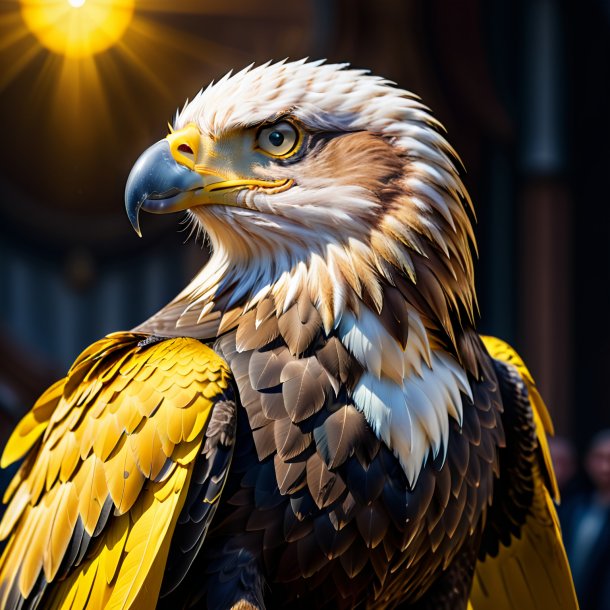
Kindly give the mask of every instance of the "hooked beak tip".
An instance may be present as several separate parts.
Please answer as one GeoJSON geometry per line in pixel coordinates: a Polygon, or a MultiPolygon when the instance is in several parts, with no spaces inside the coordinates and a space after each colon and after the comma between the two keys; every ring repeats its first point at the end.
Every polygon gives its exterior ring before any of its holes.
{"type": "Polygon", "coordinates": [[[141,201],[132,206],[127,205],[127,212],[128,218],[132,227],[138,236],[142,238],[142,233],[140,228],[139,217],[139,213],[141,208],[143,204],[143,201],[141,201]]]}

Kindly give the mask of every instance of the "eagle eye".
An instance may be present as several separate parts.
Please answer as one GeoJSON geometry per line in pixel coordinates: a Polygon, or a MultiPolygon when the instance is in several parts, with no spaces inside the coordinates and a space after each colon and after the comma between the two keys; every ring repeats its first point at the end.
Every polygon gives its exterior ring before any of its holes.
{"type": "Polygon", "coordinates": [[[300,135],[298,130],[294,125],[287,121],[282,121],[275,124],[262,128],[258,133],[256,143],[258,148],[269,155],[276,157],[286,157],[295,152],[300,141],[300,135]]]}

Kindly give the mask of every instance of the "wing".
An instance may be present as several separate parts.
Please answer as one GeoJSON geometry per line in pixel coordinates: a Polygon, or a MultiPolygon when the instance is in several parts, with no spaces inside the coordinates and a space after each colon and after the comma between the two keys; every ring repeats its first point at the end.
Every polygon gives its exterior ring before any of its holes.
{"type": "Polygon", "coordinates": [[[551,419],[529,372],[516,352],[504,342],[492,337],[481,337],[494,362],[504,405],[503,422],[506,434],[506,449],[501,450],[501,466],[500,483],[494,491],[494,500],[489,512],[471,595],[471,607],[475,610],[498,610],[555,608],[561,610],[572,610],[578,608],[567,558],[563,546],[559,524],[553,502],[558,496],[546,435],[552,432],[551,419]]]}
{"type": "MultiPolygon", "coordinates": [[[[151,608],[156,604],[177,519],[186,523],[196,504],[203,503],[195,533],[197,552],[217,503],[230,460],[235,424],[234,404],[230,399],[229,374],[225,363],[213,351],[193,339],[180,338],[156,342],[134,333],[118,333],[102,339],[83,352],[65,377],[47,390],[13,432],[2,457],[2,467],[26,455],[25,460],[6,492],[4,502],[10,502],[0,527],[0,538],[9,540],[0,562],[0,607],[6,610],[35,607],[80,609],[151,608]]],[[[177,564],[171,581],[175,587],[190,564],[191,549],[176,552],[171,548],[177,564]]]]}

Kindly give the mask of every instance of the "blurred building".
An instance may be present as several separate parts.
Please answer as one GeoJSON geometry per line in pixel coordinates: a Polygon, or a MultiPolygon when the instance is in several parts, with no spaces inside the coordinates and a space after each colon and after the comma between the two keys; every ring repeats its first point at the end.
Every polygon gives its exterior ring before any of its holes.
{"type": "Polygon", "coordinates": [[[0,155],[0,393],[0,430],[7,430],[54,375],[61,375],[84,346],[106,333],[132,327],[174,296],[205,260],[206,251],[178,231],[178,217],[144,218],[144,240],[135,237],[122,210],[122,189],[138,152],[165,135],[165,125],[185,99],[227,70],[270,59],[322,57],[371,69],[418,93],[450,131],[448,136],[467,168],[465,180],[477,208],[480,261],[477,276],[483,332],[496,334],[512,342],[522,353],[538,381],[560,431],[585,440],[596,428],[610,425],[605,386],[610,357],[610,330],[605,320],[610,307],[610,204],[606,183],[610,162],[607,110],[610,105],[610,2],[603,0],[570,3],[557,0],[464,0],[456,3],[437,0],[260,0],[254,3],[243,0],[140,0],[119,43],[92,57],[67,59],[45,48],[27,28],[16,0],[0,6],[0,119],[4,143],[0,155]]]}

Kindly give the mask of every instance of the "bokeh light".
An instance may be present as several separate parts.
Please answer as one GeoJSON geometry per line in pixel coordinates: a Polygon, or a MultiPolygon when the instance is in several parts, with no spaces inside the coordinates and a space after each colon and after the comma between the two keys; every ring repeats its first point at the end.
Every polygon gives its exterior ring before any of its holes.
{"type": "Polygon", "coordinates": [[[21,0],[21,10],[24,21],[29,29],[45,47],[56,53],[72,58],[81,58],[90,56],[105,50],[117,43],[122,37],[132,18],[134,9],[134,0],[61,0],[21,0]]]}

